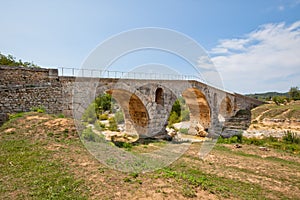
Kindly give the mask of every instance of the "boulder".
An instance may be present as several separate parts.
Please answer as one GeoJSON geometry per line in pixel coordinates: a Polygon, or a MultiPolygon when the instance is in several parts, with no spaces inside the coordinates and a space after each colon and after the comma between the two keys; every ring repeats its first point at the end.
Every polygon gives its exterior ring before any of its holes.
{"type": "Polygon", "coordinates": [[[206,137],[208,133],[207,133],[202,125],[198,122],[194,123],[193,123],[189,131],[189,134],[195,135],[201,137],[206,137]]]}

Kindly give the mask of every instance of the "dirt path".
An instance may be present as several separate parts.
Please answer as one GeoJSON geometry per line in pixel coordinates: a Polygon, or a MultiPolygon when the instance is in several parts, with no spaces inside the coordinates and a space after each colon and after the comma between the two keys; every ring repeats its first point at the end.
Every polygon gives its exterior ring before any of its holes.
{"type": "Polygon", "coordinates": [[[264,111],[261,113],[253,120],[251,121],[255,121],[255,119],[258,123],[260,120],[260,119],[263,115],[264,114],[268,112],[269,110],[270,112],[270,109],[266,109],[268,110],[264,111]]]}
{"type": "Polygon", "coordinates": [[[275,118],[279,116],[284,116],[291,111],[291,109],[287,109],[287,110],[278,115],[273,118],[275,118]]]}

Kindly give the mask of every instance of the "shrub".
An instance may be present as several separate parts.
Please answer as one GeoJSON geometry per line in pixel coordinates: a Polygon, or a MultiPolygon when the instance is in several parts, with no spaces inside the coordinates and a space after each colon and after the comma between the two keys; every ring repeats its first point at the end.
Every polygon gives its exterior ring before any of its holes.
{"type": "Polygon", "coordinates": [[[287,97],[283,96],[274,96],[272,99],[277,105],[286,103],[287,101],[287,97]]]}
{"type": "Polygon", "coordinates": [[[170,112],[175,112],[177,115],[178,116],[182,115],[181,114],[181,108],[180,101],[178,98],[174,103],[172,107],[172,111],[170,112]]]}
{"type": "Polygon", "coordinates": [[[38,106],[36,107],[32,107],[30,110],[34,112],[43,113],[47,112],[46,111],[46,109],[42,106],[38,106]]]}
{"type": "Polygon", "coordinates": [[[91,103],[93,104],[90,104],[83,114],[82,116],[82,120],[85,122],[87,122],[91,124],[95,124],[93,123],[95,122],[97,118],[96,114],[95,109],[96,104],[95,103],[91,103]]]}
{"type": "Polygon", "coordinates": [[[101,131],[105,129],[105,124],[100,122],[101,121],[96,121],[94,124],[95,129],[99,131],[101,131]]]}
{"type": "Polygon", "coordinates": [[[229,138],[225,138],[221,136],[220,138],[219,136],[218,143],[230,144],[235,143],[243,143],[243,140],[242,133],[237,133],[239,134],[236,134],[232,136],[229,138]]]}
{"type": "Polygon", "coordinates": [[[118,129],[116,121],[114,117],[110,117],[112,118],[109,118],[109,125],[108,129],[111,131],[118,131],[118,129]]]}
{"type": "Polygon", "coordinates": [[[58,114],[57,117],[60,118],[65,118],[64,114],[60,113],[62,114],[58,114]]]}
{"type": "Polygon", "coordinates": [[[175,111],[172,111],[169,118],[168,123],[168,125],[169,127],[175,123],[181,122],[180,121],[179,117],[175,111]]]}
{"type": "Polygon", "coordinates": [[[122,112],[120,111],[119,111],[115,113],[115,119],[117,123],[117,124],[121,124],[124,123],[124,116],[122,112]]]}
{"type": "Polygon", "coordinates": [[[81,134],[82,138],[88,141],[99,142],[103,140],[103,137],[100,136],[93,132],[91,127],[87,127],[89,128],[84,129],[81,134]]]}
{"type": "Polygon", "coordinates": [[[189,129],[187,128],[180,128],[179,131],[180,133],[187,134],[189,129]]]}
{"type": "Polygon", "coordinates": [[[108,114],[106,113],[99,115],[99,119],[102,120],[107,120],[108,118],[108,114]]]}
{"type": "Polygon", "coordinates": [[[50,132],[48,133],[47,134],[48,137],[53,137],[54,135],[54,133],[52,132],[50,132]]]}
{"type": "Polygon", "coordinates": [[[190,114],[189,110],[183,110],[181,113],[181,120],[184,121],[189,121],[190,119],[190,114]]]}
{"type": "Polygon", "coordinates": [[[273,136],[270,136],[265,138],[267,140],[265,141],[274,142],[278,142],[278,138],[277,138],[273,136]]]}
{"type": "Polygon", "coordinates": [[[128,151],[130,151],[132,149],[133,145],[133,144],[125,142],[116,141],[112,141],[115,145],[116,146],[120,148],[123,148],[127,150],[128,151]]]}
{"type": "Polygon", "coordinates": [[[286,131],[284,134],[283,138],[282,138],[285,143],[291,144],[295,143],[293,144],[300,144],[300,137],[294,132],[290,131],[286,131]]]}
{"type": "Polygon", "coordinates": [[[253,144],[259,146],[261,146],[265,144],[265,140],[256,138],[243,138],[243,143],[248,144],[253,144]]]}

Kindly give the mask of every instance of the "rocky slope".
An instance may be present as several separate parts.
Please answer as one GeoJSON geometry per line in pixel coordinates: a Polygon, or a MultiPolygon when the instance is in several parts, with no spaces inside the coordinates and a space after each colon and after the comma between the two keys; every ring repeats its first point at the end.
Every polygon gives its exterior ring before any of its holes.
{"type": "Polygon", "coordinates": [[[249,137],[253,136],[258,137],[271,135],[275,137],[281,137],[285,131],[292,131],[300,134],[300,101],[294,101],[285,105],[267,104],[254,108],[251,112],[251,124],[249,128],[245,132],[244,130],[244,135],[249,137]]]}

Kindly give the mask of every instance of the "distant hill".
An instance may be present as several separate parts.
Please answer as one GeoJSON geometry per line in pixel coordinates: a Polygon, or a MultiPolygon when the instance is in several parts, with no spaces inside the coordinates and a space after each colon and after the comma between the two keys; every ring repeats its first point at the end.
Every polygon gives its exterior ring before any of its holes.
{"type": "Polygon", "coordinates": [[[284,96],[289,97],[289,96],[288,92],[283,93],[275,92],[267,92],[266,93],[262,93],[248,94],[244,95],[250,97],[263,101],[270,100],[275,96],[284,96]]]}

